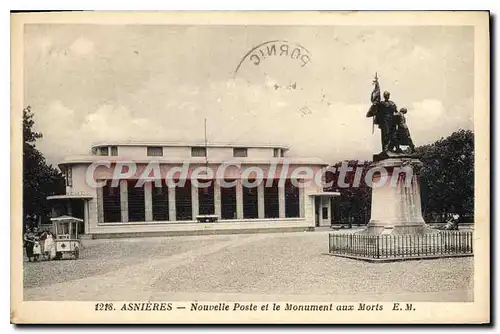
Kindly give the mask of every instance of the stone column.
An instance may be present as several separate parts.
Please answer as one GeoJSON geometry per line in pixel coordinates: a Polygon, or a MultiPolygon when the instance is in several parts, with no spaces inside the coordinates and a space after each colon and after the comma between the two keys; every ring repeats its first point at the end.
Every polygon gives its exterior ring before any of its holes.
{"type": "Polygon", "coordinates": [[[214,182],[213,187],[214,185],[214,214],[218,216],[219,219],[221,219],[221,188],[219,182],[215,181],[217,180],[215,179],[211,182],[214,182]]]}
{"type": "Polygon", "coordinates": [[[286,214],[285,207],[285,189],[284,184],[282,187],[278,186],[278,190],[279,208],[279,218],[285,218],[286,214]]]}
{"type": "Polygon", "coordinates": [[[236,203],[237,219],[242,219],[244,218],[243,211],[243,188],[242,181],[243,180],[240,179],[236,180],[236,203]]]}
{"type": "Polygon", "coordinates": [[[144,191],[145,211],[145,221],[152,221],[153,219],[152,197],[152,192],[153,182],[145,182],[144,185],[144,191]]]}
{"type": "Polygon", "coordinates": [[[194,185],[194,182],[191,182],[191,189],[192,213],[192,220],[196,220],[196,216],[199,215],[199,204],[198,191],[198,187],[194,185]]]}
{"type": "Polygon", "coordinates": [[[175,186],[171,186],[173,187],[168,187],[168,195],[169,217],[169,221],[176,221],[176,201],[175,190],[175,186]]]}
{"type": "Polygon", "coordinates": [[[86,199],[83,200],[84,212],[84,223],[83,221],[84,227],[84,232],[85,234],[89,234],[90,231],[89,226],[89,211],[88,213],[89,207],[89,201],[86,199]]]}
{"type": "Polygon", "coordinates": [[[265,205],[264,198],[265,200],[264,192],[265,180],[264,180],[257,186],[258,204],[258,215],[259,219],[264,219],[265,217],[265,205]]]}
{"type": "Polygon", "coordinates": [[[330,208],[329,212],[330,216],[330,222],[331,222],[335,223],[334,218],[334,209],[333,200],[334,200],[331,196],[329,199],[330,208]]]}
{"type": "Polygon", "coordinates": [[[97,190],[97,213],[98,223],[103,223],[104,221],[103,202],[103,188],[101,187],[99,187],[95,190],[97,190]]]}
{"type": "Polygon", "coordinates": [[[126,180],[120,180],[120,196],[121,214],[121,218],[122,222],[128,222],[129,218],[128,217],[128,185],[126,180]]]}
{"type": "Polygon", "coordinates": [[[303,186],[300,186],[299,189],[299,214],[301,218],[304,218],[305,216],[305,198],[304,196],[305,190],[303,186]]]}

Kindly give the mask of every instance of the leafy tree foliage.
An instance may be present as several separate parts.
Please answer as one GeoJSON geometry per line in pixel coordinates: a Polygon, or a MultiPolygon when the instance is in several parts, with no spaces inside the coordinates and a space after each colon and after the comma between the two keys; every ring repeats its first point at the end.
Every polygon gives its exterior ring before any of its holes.
{"type": "Polygon", "coordinates": [[[326,173],[326,182],[332,182],[332,186],[324,190],[327,191],[338,191],[341,195],[333,200],[333,222],[338,223],[365,224],[370,220],[371,196],[371,188],[366,185],[365,176],[370,167],[371,161],[364,161],[360,162],[353,160],[344,162],[348,166],[348,170],[343,181],[346,184],[339,183],[339,176],[343,177],[338,173],[342,163],[341,161],[332,166],[336,169],[326,173]],[[356,170],[359,169],[357,179],[356,178],[356,170]]]}
{"type": "Polygon", "coordinates": [[[442,138],[434,143],[429,145],[425,145],[417,148],[417,152],[420,156],[424,166],[420,172],[420,179],[423,211],[426,220],[443,219],[435,216],[443,216],[449,213],[457,213],[469,220],[473,221],[474,211],[474,135],[472,131],[463,129],[452,133],[448,138],[442,138]]]}
{"type": "Polygon", "coordinates": [[[36,221],[41,217],[46,217],[50,211],[49,203],[45,197],[56,194],[63,194],[65,191],[65,185],[63,176],[57,169],[47,164],[43,154],[36,148],[35,143],[38,139],[42,138],[42,133],[34,132],[34,125],[33,114],[29,106],[23,110],[23,217],[25,222],[30,219],[36,221]]]}

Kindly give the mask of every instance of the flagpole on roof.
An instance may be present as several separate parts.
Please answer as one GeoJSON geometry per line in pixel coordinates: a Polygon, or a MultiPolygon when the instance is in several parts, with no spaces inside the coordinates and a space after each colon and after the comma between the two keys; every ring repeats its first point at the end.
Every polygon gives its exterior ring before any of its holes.
{"type": "MultiPolygon", "coordinates": [[[[207,145],[208,147],[207,140],[207,120],[205,117],[204,122],[204,137],[205,155],[205,173],[208,173],[208,150],[207,145]]],[[[204,187],[203,190],[205,193],[205,195],[208,191],[208,188],[204,187]]]]}
{"type": "Polygon", "coordinates": [[[205,154],[205,166],[208,170],[208,150],[207,129],[207,118],[205,118],[204,121],[204,136],[205,154]]]}

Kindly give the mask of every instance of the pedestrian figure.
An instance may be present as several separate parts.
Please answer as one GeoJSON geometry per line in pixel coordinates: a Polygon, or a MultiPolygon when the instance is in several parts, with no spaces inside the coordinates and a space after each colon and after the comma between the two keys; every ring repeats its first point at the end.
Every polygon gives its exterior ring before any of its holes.
{"type": "Polygon", "coordinates": [[[28,258],[28,261],[31,262],[34,257],[33,251],[35,239],[35,236],[31,229],[32,228],[27,228],[25,234],[23,238],[25,244],[26,254],[28,258]]]}
{"type": "Polygon", "coordinates": [[[48,231],[46,228],[41,234],[40,233],[39,239],[41,250],[41,258],[44,259],[45,257],[45,241],[48,231]]]}
{"type": "Polygon", "coordinates": [[[39,237],[35,237],[35,239],[33,247],[33,253],[34,261],[38,261],[40,258],[42,253],[41,251],[41,247],[39,239],[39,237]]]}
{"type": "Polygon", "coordinates": [[[50,260],[54,259],[56,254],[55,249],[55,245],[52,233],[49,230],[46,234],[45,240],[44,243],[44,250],[46,259],[50,260]]]}

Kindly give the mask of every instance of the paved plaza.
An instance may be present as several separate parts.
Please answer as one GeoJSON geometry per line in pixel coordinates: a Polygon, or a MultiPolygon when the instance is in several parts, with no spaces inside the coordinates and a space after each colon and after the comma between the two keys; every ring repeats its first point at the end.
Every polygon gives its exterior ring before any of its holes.
{"type": "Polygon", "coordinates": [[[325,255],[328,249],[328,230],[309,232],[140,238],[101,240],[85,240],[80,260],[65,260],[30,263],[24,261],[24,300],[159,300],[170,301],[183,300],[218,301],[222,300],[293,301],[473,301],[473,257],[385,263],[371,263],[325,255]]]}

